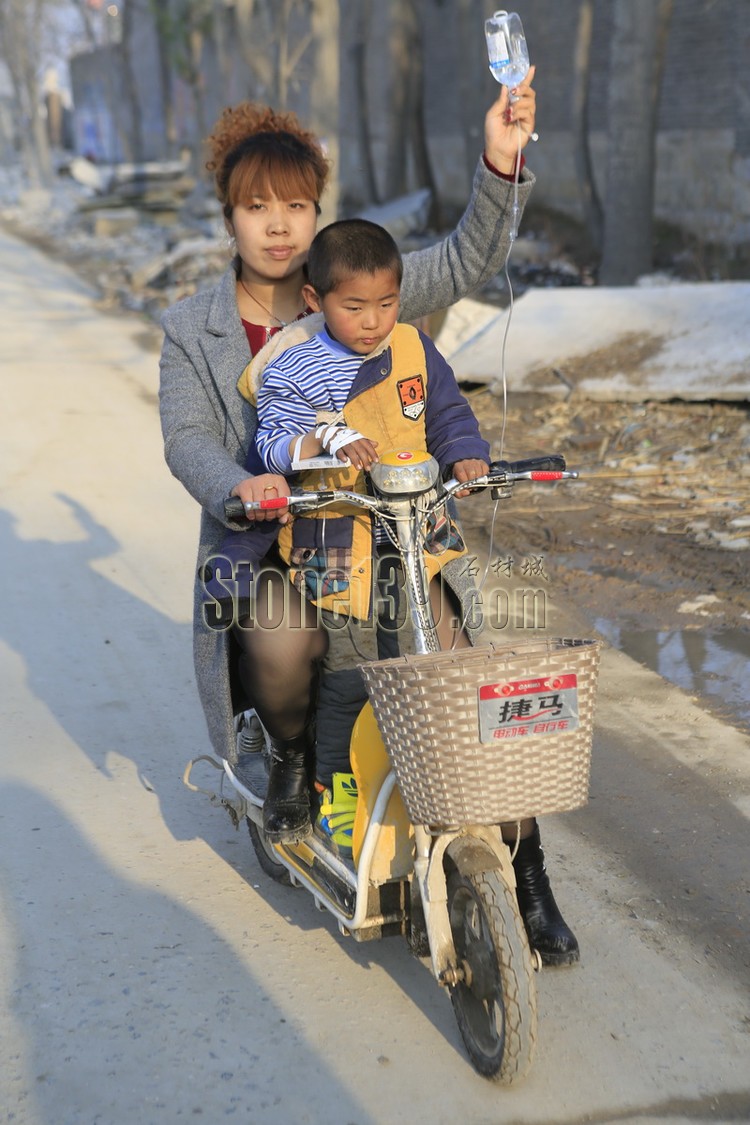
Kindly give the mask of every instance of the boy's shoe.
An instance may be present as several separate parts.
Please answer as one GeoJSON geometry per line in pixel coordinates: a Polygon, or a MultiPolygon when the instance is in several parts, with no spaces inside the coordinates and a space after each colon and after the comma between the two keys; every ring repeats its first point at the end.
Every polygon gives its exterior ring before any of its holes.
{"type": "Polygon", "coordinates": [[[346,859],[352,859],[352,836],[358,793],[356,781],[353,774],[341,773],[333,773],[332,788],[324,790],[320,795],[319,809],[315,822],[315,831],[332,845],[337,854],[346,859]]]}

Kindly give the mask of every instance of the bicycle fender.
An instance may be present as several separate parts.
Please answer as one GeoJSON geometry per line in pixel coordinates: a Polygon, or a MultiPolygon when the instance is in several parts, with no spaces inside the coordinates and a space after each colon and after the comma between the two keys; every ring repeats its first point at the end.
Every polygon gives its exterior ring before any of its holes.
{"type": "Polygon", "coordinates": [[[492,828],[484,829],[481,825],[469,832],[455,837],[446,848],[446,853],[464,874],[480,874],[489,870],[502,870],[507,872],[508,867],[511,867],[507,850],[500,837],[498,830],[492,828]],[[502,852],[499,850],[492,836],[496,836],[502,852]],[[485,832],[491,837],[487,839],[485,832]]]}

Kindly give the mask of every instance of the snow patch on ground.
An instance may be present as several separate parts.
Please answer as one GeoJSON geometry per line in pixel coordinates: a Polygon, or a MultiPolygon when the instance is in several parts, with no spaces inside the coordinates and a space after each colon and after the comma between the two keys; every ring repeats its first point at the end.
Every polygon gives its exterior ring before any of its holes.
{"type": "Polygon", "coordinates": [[[573,390],[590,398],[615,401],[676,398],[745,400],[750,398],[750,282],[711,282],[618,288],[530,289],[515,301],[509,328],[507,311],[464,299],[450,311],[436,341],[460,380],[487,382],[496,388],[502,378],[502,355],[505,333],[505,374],[510,392],[531,391],[565,396],[573,390]]]}

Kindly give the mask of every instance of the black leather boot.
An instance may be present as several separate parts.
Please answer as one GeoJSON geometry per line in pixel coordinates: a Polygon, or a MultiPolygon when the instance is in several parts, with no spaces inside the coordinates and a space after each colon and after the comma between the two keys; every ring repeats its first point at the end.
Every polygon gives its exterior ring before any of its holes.
{"type": "Polygon", "coordinates": [[[269,773],[267,791],[263,806],[263,828],[268,839],[275,843],[295,843],[311,831],[308,764],[309,737],[307,731],[291,739],[270,738],[269,773]]]}
{"type": "Polygon", "coordinates": [[[544,854],[541,847],[538,824],[530,836],[520,840],[513,863],[517,884],[517,898],[531,948],[539,952],[543,964],[553,966],[573,964],[579,961],[580,955],[577,939],[565,922],[554,899],[544,864],[544,854]]]}

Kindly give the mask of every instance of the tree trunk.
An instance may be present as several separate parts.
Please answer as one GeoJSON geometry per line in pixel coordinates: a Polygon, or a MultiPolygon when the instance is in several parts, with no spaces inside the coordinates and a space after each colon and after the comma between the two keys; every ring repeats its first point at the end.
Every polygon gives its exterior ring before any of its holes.
{"type": "Polygon", "coordinates": [[[289,59],[289,39],[291,10],[293,6],[294,0],[276,0],[276,16],[275,45],[277,61],[275,90],[273,100],[275,106],[280,109],[286,109],[288,105],[288,89],[291,70],[289,59]]]}
{"type": "Polygon", "coordinates": [[[365,203],[381,202],[375,171],[370,124],[366,60],[371,31],[371,0],[359,0],[356,6],[356,27],[353,38],[352,52],[354,63],[354,75],[356,110],[356,136],[360,155],[359,164],[362,169],[362,192],[365,203]]]}
{"type": "Polygon", "coordinates": [[[409,21],[408,8],[401,0],[392,0],[388,6],[389,34],[390,88],[388,106],[389,129],[386,155],[385,198],[390,199],[406,193],[408,184],[408,139],[410,134],[409,105],[411,61],[409,57],[408,36],[409,21]]]}
{"type": "Polygon", "coordinates": [[[204,42],[203,32],[196,27],[190,31],[188,42],[190,57],[190,86],[195,108],[197,130],[192,147],[192,162],[194,173],[199,181],[207,181],[204,156],[204,143],[209,131],[209,125],[206,112],[205,92],[202,62],[204,42]]]}
{"type": "Polygon", "coordinates": [[[248,73],[248,96],[252,99],[268,99],[272,83],[273,71],[270,52],[258,51],[257,17],[255,0],[236,0],[235,9],[235,16],[240,53],[248,73]]]}
{"type": "Polygon", "coordinates": [[[457,27],[460,57],[463,61],[455,77],[456,88],[458,92],[461,124],[464,141],[464,156],[466,163],[466,178],[467,196],[471,187],[478,158],[483,149],[484,136],[478,108],[483,102],[483,93],[489,68],[483,31],[483,22],[489,13],[484,5],[478,5],[476,0],[457,0],[457,27]]]}
{"type": "Polygon", "coordinates": [[[130,151],[126,154],[126,158],[138,162],[143,161],[144,151],[142,124],[142,113],[133,59],[135,28],[137,21],[145,15],[142,6],[135,0],[129,0],[122,10],[122,41],[120,46],[124,91],[128,112],[127,142],[130,151]]]}
{"type": "Polygon", "coordinates": [[[313,0],[311,20],[311,25],[314,55],[313,80],[311,84],[311,126],[323,142],[332,167],[329,183],[321,203],[322,210],[321,225],[334,221],[338,215],[339,193],[339,104],[340,94],[339,29],[340,17],[339,0],[313,0]]]}
{"type": "MultiPolygon", "coordinates": [[[[302,18],[299,11],[295,12],[295,8],[299,8],[298,0],[283,0],[283,5],[276,9],[276,21],[274,37],[277,49],[277,96],[273,104],[280,108],[287,108],[289,97],[289,87],[294,73],[317,33],[324,40],[327,31],[329,37],[333,34],[338,44],[338,2],[331,10],[332,25],[325,26],[325,12],[329,9],[325,5],[323,21],[318,20],[316,33],[311,29],[302,35],[300,26],[302,18]]],[[[315,73],[314,79],[311,83],[313,97],[318,80],[322,78],[327,81],[328,75],[315,73]]],[[[317,0],[312,0],[310,20],[312,24],[316,19],[317,0]]],[[[338,69],[338,55],[336,54],[334,72],[337,81],[338,69]]]]}
{"type": "Polygon", "coordinates": [[[23,165],[29,184],[34,187],[49,186],[52,181],[52,165],[47,133],[42,115],[38,77],[41,67],[41,44],[39,29],[43,24],[44,0],[29,4],[28,0],[6,0],[0,7],[0,54],[7,66],[20,120],[19,132],[23,165]]]}
{"type": "Polygon", "coordinates": [[[652,269],[652,250],[656,128],[662,57],[673,0],[615,0],[610,79],[607,185],[600,283],[606,285],[629,285],[652,269]]]}
{"type": "Polygon", "coordinates": [[[418,186],[429,188],[431,199],[428,220],[430,226],[439,228],[441,221],[441,212],[436,181],[427,143],[427,129],[425,117],[424,84],[424,0],[407,0],[404,6],[409,23],[409,35],[408,48],[412,63],[410,73],[409,115],[411,127],[411,142],[418,186]]]}
{"type": "Polygon", "coordinates": [[[603,209],[594,178],[589,140],[589,89],[594,0],[582,0],[578,22],[573,74],[572,121],[574,133],[574,154],[579,190],[581,198],[585,225],[592,242],[597,251],[602,251],[603,209]]]}
{"type": "Polygon", "coordinates": [[[231,79],[232,71],[227,4],[222,0],[212,0],[212,13],[211,30],[216,54],[219,79],[222,90],[222,102],[226,101],[231,79]]]}
{"type": "Polygon", "coordinates": [[[169,159],[178,155],[178,134],[173,90],[174,72],[172,57],[172,23],[169,5],[157,0],[150,0],[150,6],[156,34],[159,66],[159,84],[162,107],[162,117],[165,153],[169,159]]]}

